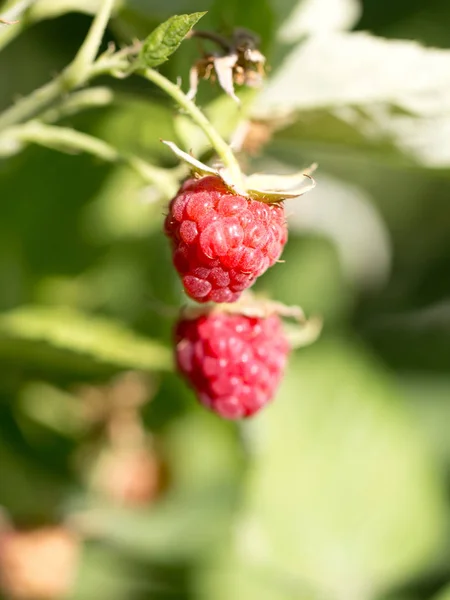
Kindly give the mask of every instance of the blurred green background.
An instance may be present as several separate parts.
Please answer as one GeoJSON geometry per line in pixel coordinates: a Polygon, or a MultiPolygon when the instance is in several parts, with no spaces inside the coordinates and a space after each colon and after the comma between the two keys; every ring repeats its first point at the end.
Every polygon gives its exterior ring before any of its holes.
{"type": "MultiPolygon", "coordinates": [[[[316,190],[286,205],[291,235],[281,263],[257,281],[257,289],[324,318],[325,328],[318,343],[292,353],[288,373],[274,404],[243,426],[223,421],[198,406],[192,393],[171,369],[171,327],[184,298],[161,227],[167,199],[124,166],[106,165],[97,158],[31,146],[0,160],[0,181],[0,560],[5,598],[64,597],[82,600],[206,599],[213,600],[448,600],[450,596],[450,5],[448,0],[246,0],[123,0],[106,35],[121,45],[144,36],[172,14],[208,10],[198,27],[226,32],[243,25],[261,34],[270,69],[266,87],[260,92],[241,91],[242,111],[207,82],[201,83],[198,102],[226,137],[238,126],[244,142],[243,163],[248,171],[289,172],[318,161],[316,190]],[[16,546],[2,543],[17,529],[16,546]]],[[[98,79],[100,104],[58,122],[93,135],[165,169],[177,165],[158,139],[170,139],[198,155],[207,150],[202,136],[158,89],[137,77],[122,80],[98,79]]],[[[95,0],[35,0],[21,20],[21,33],[6,46],[8,25],[0,25],[0,109],[48,81],[70,61],[81,44],[98,4],[95,0]]],[[[161,71],[174,81],[181,75],[186,90],[187,70],[198,55],[197,45],[187,40],[161,71]]],[[[22,10],[27,2],[0,2],[0,16],[12,6],[22,10]]]]}

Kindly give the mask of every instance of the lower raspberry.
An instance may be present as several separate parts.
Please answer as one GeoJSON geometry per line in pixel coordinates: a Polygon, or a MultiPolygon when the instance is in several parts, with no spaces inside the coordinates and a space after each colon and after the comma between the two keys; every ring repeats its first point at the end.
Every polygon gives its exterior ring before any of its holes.
{"type": "Polygon", "coordinates": [[[231,193],[220,178],[215,176],[207,176],[199,179],[190,179],[185,182],[176,196],[171,202],[165,224],[165,233],[172,240],[174,265],[181,277],[186,293],[197,302],[235,302],[244,290],[250,287],[254,281],[279,259],[287,239],[287,231],[283,204],[267,204],[231,193]]]}
{"type": "Polygon", "coordinates": [[[248,417],[256,413],[272,399],[282,378],[289,350],[289,344],[284,334],[280,318],[276,315],[265,317],[251,317],[223,312],[215,312],[192,319],[184,319],[179,322],[175,330],[176,344],[176,357],[178,368],[196,392],[199,400],[202,404],[223,418],[236,419],[248,417]]]}

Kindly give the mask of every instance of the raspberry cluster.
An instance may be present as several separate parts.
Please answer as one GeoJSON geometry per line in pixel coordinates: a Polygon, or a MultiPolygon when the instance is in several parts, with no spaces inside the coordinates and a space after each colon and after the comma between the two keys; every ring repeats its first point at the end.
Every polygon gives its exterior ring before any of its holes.
{"type": "Polygon", "coordinates": [[[289,344],[283,332],[281,320],[276,314],[266,317],[249,317],[239,314],[230,314],[226,312],[213,312],[193,319],[181,319],[176,328],[176,357],[178,368],[195,390],[201,403],[222,417],[229,419],[237,419],[253,415],[271,400],[282,378],[289,351],[289,344]]]}
{"type": "Polygon", "coordinates": [[[170,204],[165,223],[165,232],[172,241],[174,265],[181,277],[185,291],[192,299],[202,303],[210,301],[220,303],[235,302],[244,290],[250,287],[256,279],[279,259],[287,239],[287,229],[283,204],[279,203],[268,204],[231,193],[222,180],[215,176],[207,176],[199,179],[190,179],[186,181],[170,204]]]}
{"type": "Polygon", "coordinates": [[[186,180],[170,203],[163,230],[172,243],[173,261],[188,297],[205,306],[183,312],[175,329],[176,359],[178,369],[194,390],[202,404],[223,418],[232,419],[246,418],[256,413],[272,399],[281,380],[290,349],[280,316],[291,316],[303,323],[303,312],[297,307],[290,308],[273,302],[258,303],[241,295],[261,275],[279,259],[288,238],[283,199],[295,197],[314,187],[314,182],[306,172],[290,177],[276,189],[266,189],[274,177],[240,178],[230,171],[207,168],[170,142],[165,142],[174,153],[193,168],[196,175],[186,180]],[[307,187],[302,187],[307,178],[307,187]]]}

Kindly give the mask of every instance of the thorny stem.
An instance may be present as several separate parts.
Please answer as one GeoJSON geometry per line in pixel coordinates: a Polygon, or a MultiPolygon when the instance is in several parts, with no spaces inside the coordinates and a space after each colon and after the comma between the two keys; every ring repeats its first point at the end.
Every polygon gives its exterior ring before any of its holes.
{"type": "Polygon", "coordinates": [[[193,101],[188,98],[177,85],[171,82],[158,72],[151,68],[147,68],[142,71],[143,76],[154,83],[161,89],[174,99],[177,104],[188,113],[192,120],[200,127],[207,137],[220,158],[224,166],[228,171],[231,179],[236,185],[241,186],[242,182],[242,173],[238,163],[230,147],[211,124],[204,114],[193,101]]]}

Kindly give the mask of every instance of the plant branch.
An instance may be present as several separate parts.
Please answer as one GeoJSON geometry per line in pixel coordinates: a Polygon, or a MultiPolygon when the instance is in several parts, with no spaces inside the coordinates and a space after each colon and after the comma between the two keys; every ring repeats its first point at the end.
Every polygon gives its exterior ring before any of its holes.
{"type": "Polygon", "coordinates": [[[20,0],[8,3],[5,12],[0,15],[0,24],[5,25],[0,27],[0,50],[21,33],[24,29],[23,14],[30,4],[32,0],[20,0]]]}
{"type": "MultiPolygon", "coordinates": [[[[88,152],[109,161],[118,160],[119,155],[116,150],[103,142],[85,134],[66,128],[52,128],[36,121],[26,122],[40,116],[51,120],[58,115],[58,107],[52,112],[51,108],[54,102],[63,97],[60,106],[63,112],[65,103],[70,108],[70,99],[63,98],[65,94],[87,83],[95,77],[104,74],[120,77],[133,72],[127,57],[129,53],[135,54],[140,46],[137,44],[115,53],[110,49],[96,59],[115,0],[103,0],[83,44],[71,64],[53,80],[33,92],[0,114],[0,131],[4,130],[4,141],[15,143],[26,140],[60,148],[67,147],[88,152]],[[26,125],[17,127],[21,123],[26,125]]],[[[172,98],[182,110],[186,112],[205,134],[228,172],[229,177],[237,186],[241,187],[243,177],[238,163],[230,147],[212,125],[196,104],[185,95],[178,85],[174,84],[154,69],[148,68],[136,70],[144,77],[155,84],[172,98]]],[[[155,177],[161,185],[167,189],[167,177],[162,177],[162,170],[153,168],[144,161],[136,157],[128,157],[127,163],[144,178],[155,182],[155,177]]]]}
{"type": "Polygon", "coordinates": [[[116,71],[125,70],[128,66],[128,61],[123,57],[108,52],[99,57],[97,61],[92,62],[98,50],[114,0],[105,0],[93,22],[83,45],[72,63],[54,79],[20,100],[0,114],[0,130],[25,121],[36,116],[62,95],[87,83],[92,79],[106,73],[110,74],[116,71]]]}
{"type": "Polygon", "coordinates": [[[105,142],[93,136],[68,128],[44,124],[39,121],[30,121],[24,124],[9,128],[4,135],[10,139],[14,139],[20,142],[29,142],[66,152],[86,152],[102,159],[108,162],[116,162],[119,158],[119,153],[115,149],[105,142]]]}
{"type": "Polygon", "coordinates": [[[113,55],[105,55],[92,64],[89,69],[85,71],[83,80],[76,81],[66,78],[66,71],[64,71],[55,79],[34,91],[28,96],[21,99],[15,104],[0,114],[0,130],[25,121],[30,118],[34,117],[65,93],[81,85],[86,84],[89,80],[106,73],[110,73],[114,70],[120,70],[126,68],[129,64],[123,59],[118,58],[113,55]]]}
{"type": "Polygon", "coordinates": [[[3,112],[0,116],[0,130],[23,121],[31,117],[47,106],[53,101],[62,93],[63,89],[61,84],[60,77],[33,91],[30,95],[21,99],[15,104],[3,112]]]}
{"type": "Polygon", "coordinates": [[[89,108],[102,107],[111,104],[114,98],[113,91],[106,87],[90,87],[90,88],[79,90],[65,97],[59,102],[40,115],[40,119],[44,122],[49,123],[55,122],[61,119],[78,113],[89,108]]]}
{"type": "Polygon", "coordinates": [[[50,148],[65,152],[85,152],[111,163],[122,162],[126,164],[131,168],[147,183],[154,184],[166,197],[172,197],[177,192],[178,184],[173,174],[164,169],[158,168],[135,156],[121,154],[118,150],[102,140],[90,135],[69,128],[50,125],[45,124],[39,121],[30,121],[24,124],[9,128],[3,135],[10,145],[19,143],[35,143],[50,148]]]}
{"type": "Polygon", "coordinates": [[[93,19],[92,24],[86,37],[76,56],[66,71],[66,78],[73,78],[74,80],[70,87],[75,87],[85,80],[90,68],[97,56],[114,4],[114,0],[103,0],[98,11],[93,19]]]}
{"type": "Polygon", "coordinates": [[[242,177],[241,169],[230,147],[212,125],[204,114],[193,101],[188,98],[177,85],[171,82],[157,71],[150,68],[138,71],[147,79],[155,84],[169,95],[180,106],[203,131],[220,158],[224,166],[228,171],[232,180],[241,185],[242,177]]]}

